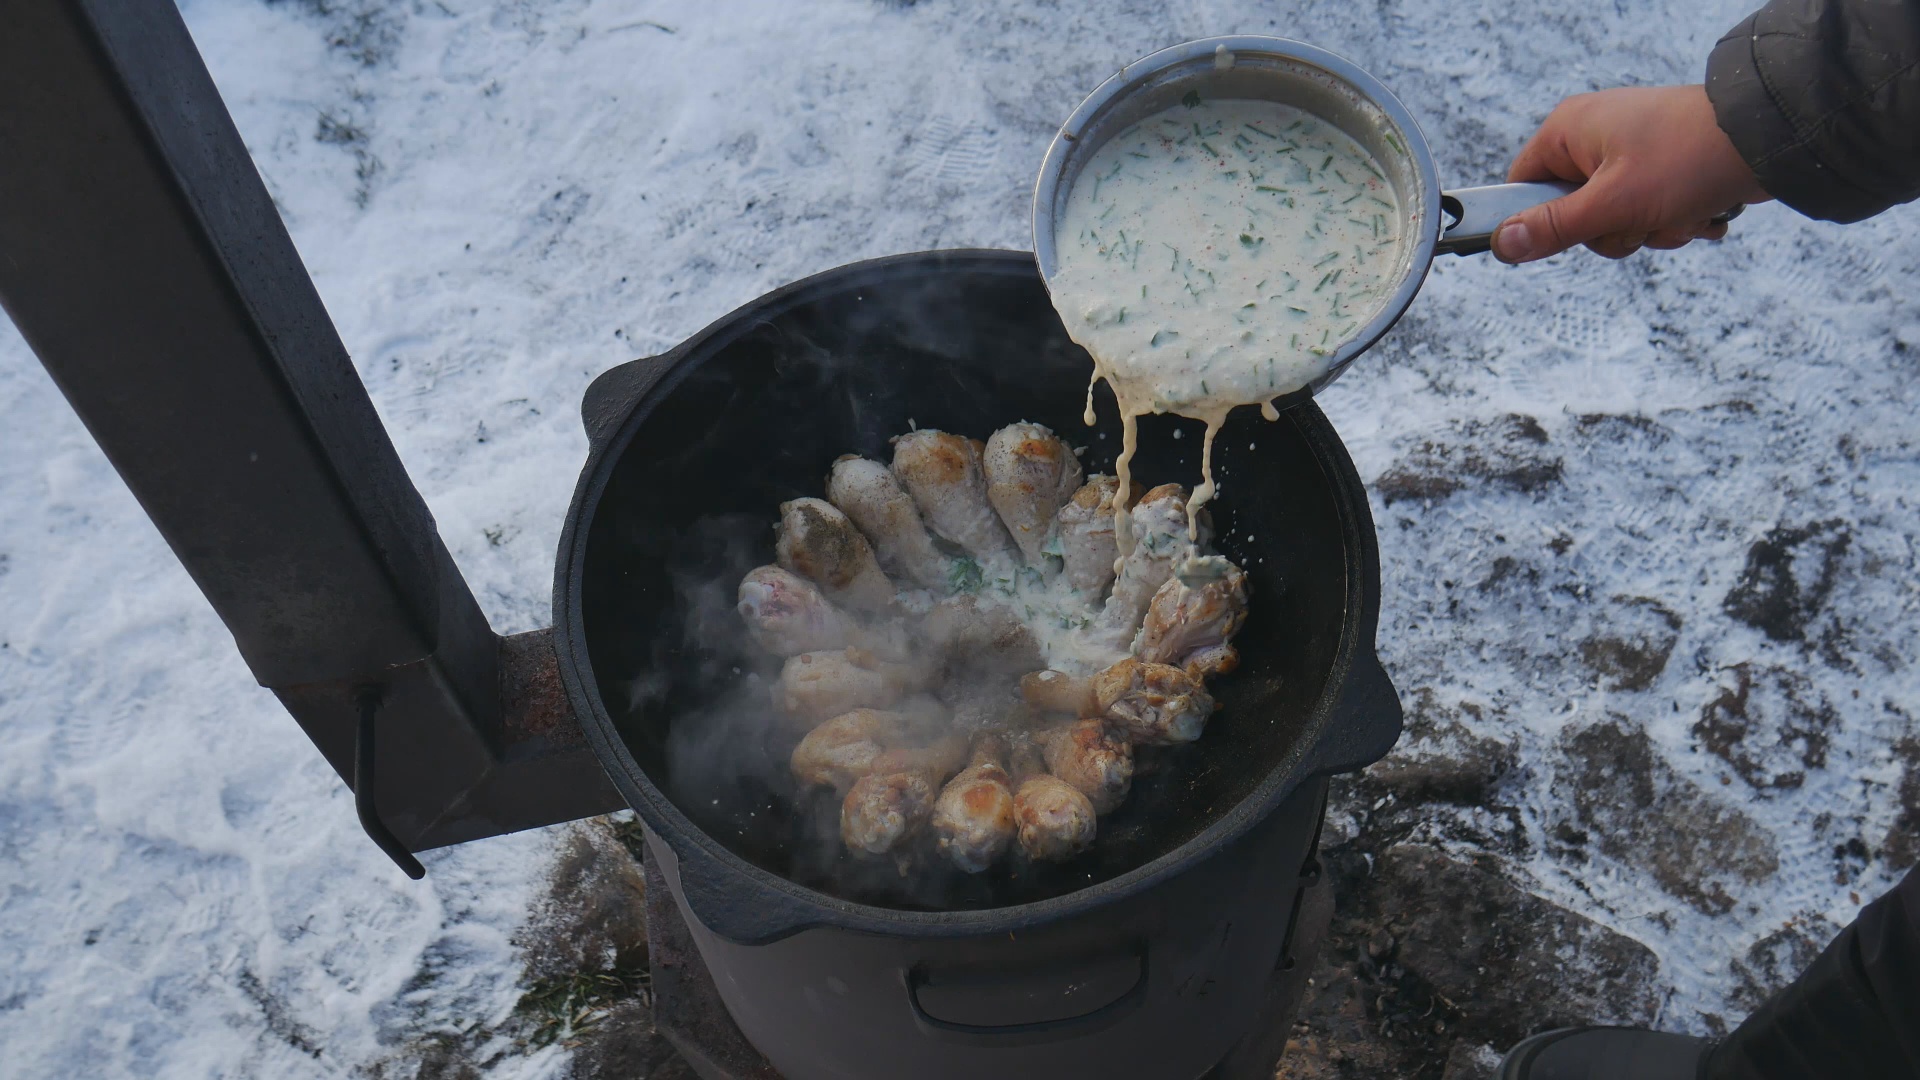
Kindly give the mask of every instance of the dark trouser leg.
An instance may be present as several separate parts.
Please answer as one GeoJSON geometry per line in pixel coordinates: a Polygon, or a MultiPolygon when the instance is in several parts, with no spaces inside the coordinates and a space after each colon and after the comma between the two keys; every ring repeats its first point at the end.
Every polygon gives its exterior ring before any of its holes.
{"type": "Polygon", "coordinates": [[[1863,909],[1856,921],[1841,932],[1805,972],[1748,1018],[1713,1054],[1706,1075],[1711,1080],[1912,1080],[1920,1076],[1920,868],[1914,869],[1896,888],[1863,909]]]}

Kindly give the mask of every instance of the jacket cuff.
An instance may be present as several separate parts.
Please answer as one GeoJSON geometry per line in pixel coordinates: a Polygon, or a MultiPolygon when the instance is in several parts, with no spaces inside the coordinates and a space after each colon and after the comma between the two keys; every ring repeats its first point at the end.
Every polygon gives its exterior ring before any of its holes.
{"type": "Polygon", "coordinates": [[[1871,216],[1912,196],[1899,183],[1874,161],[1857,160],[1863,152],[1885,156],[1889,148],[1874,138],[1860,138],[1860,133],[1837,133],[1836,126],[1854,120],[1846,106],[1860,111],[1860,102],[1842,102],[1836,94],[1836,74],[1848,75],[1844,43],[1796,24],[1820,13],[1820,4],[1774,0],[1717,41],[1707,61],[1707,94],[1720,125],[1767,194],[1809,217],[1846,223],[1871,216]]]}
{"type": "Polygon", "coordinates": [[[1800,129],[1789,111],[1792,103],[1777,97],[1758,54],[1762,39],[1756,27],[1765,8],[1739,23],[1716,43],[1707,62],[1705,87],[1720,126],[1752,170],[1761,188],[1776,200],[1809,217],[1845,223],[1861,220],[1887,209],[1891,202],[1877,193],[1862,189],[1821,159],[1815,132],[1800,129]]]}

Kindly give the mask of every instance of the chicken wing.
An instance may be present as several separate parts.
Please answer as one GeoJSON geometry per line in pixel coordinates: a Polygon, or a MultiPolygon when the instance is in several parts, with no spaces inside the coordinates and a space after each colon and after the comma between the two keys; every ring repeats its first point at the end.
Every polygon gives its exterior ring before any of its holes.
{"type": "Polygon", "coordinates": [[[1134,772],[1132,745],[1101,717],[1085,717],[1046,733],[1043,748],[1045,762],[1051,773],[1087,797],[1096,813],[1103,815],[1117,808],[1127,796],[1134,772]]]}
{"type": "Polygon", "coordinates": [[[1082,593],[1095,598],[1102,596],[1115,577],[1115,566],[1118,556],[1115,534],[1113,501],[1119,490],[1117,477],[1097,474],[1087,480],[1059,510],[1056,519],[1065,572],[1071,585],[1082,593]]]}
{"type": "Polygon", "coordinates": [[[1174,560],[1185,552],[1188,542],[1187,492],[1180,485],[1170,484],[1151,489],[1130,509],[1132,548],[1120,563],[1113,589],[1093,630],[1099,638],[1123,649],[1132,640],[1155,593],[1171,576],[1174,560]]]}
{"type": "Polygon", "coordinates": [[[772,655],[783,658],[806,652],[843,648],[855,641],[858,629],[853,620],[831,604],[814,584],[780,567],[769,565],[756,568],[743,577],[737,591],[737,609],[753,642],[772,655]]]}
{"type": "Polygon", "coordinates": [[[1181,668],[1129,658],[1093,676],[1093,692],[1101,714],[1132,742],[1164,745],[1194,741],[1199,737],[1216,705],[1201,682],[1181,668]]]}
{"type": "Polygon", "coordinates": [[[832,599],[860,611],[880,612],[895,606],[895,588],[880,567],[870,544],[847,516],[829,502],[814,498],[802,498],[781,504],[776,539],[776,554],[779,565],[818,584],[832,599]]]}
{"type": "Polygon", "coordinates": [[[804,730],[840,714],[859,708],[885,709],[925,684],[925,671],[917,665],[884,660],[868,650],[848,649],[801,653],[785,660],[775,696],[786,714],[804,730]]]}
{"type": "Polygon", "coordinates": [[[982,460],[984,443],[930,428],[895,437],[892,470],[921,512],[925,523],[934,533],[960,546],[976,559],[984,561],[1007,556],[1015,550],[1010,536],[989,502],[982,460]]]}
{"type": "Polygon", "coordinates": [[[912,498],[891,470],[880,462],[849,455],[836,460],[826,485],[828,500],[846,514],[873,545],[881,565],[890,575],[926,588],[943,589],[948,585],[951,561],[937,549],[912,498]]]}
{"type": "Polygon", "coordinates": [[[938,850],[964,871],[977,874],[992,865],[1009,846],[1015,834],[1015,801],[1009,776],[1003,764],[1006,754],[1005,741],[998,735],[984,734],[975,740],[972,763],[945,786],[935,803],[931,820],[938,850]]]}
{"type": "Polygon", "coordinates": [[[1208,653],[1199,666],[1206,671],[1218,668],[1219,648],[1227,644],[1246,619],[1248,594],[1246,573],[1220,555],[1180,560],[1173,575],[1156,591],[1143,621],[1139,658],[1150,662],[1184,665],[1198,653],[1208,653]]]}
{"type": "Polygon", "coordinates": [[[1047,427],[1025,421],[1001,428],[987,439],[982,460],[989,501],[1029,565],[1041,566],[1043,550],[1054,536],[1059,510],[1081,485],[1082,469],[1072,450],[1047,427]]]}

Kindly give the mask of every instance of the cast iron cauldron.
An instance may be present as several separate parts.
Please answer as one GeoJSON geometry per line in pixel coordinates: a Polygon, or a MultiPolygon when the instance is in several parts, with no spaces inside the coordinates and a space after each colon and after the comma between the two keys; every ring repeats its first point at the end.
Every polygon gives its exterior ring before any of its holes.
{"type": "MultiPolygon", "coordinates": [[[[1373,652],[1378,604],[1377,550],[1364,491],[1335,433],[1310,401],[1266,424],[1250,411],[1229,423],[1215,451],[1224,491],[1212,508],[1220,550],[1249,568],[1253,589],[1240,670],[1217,685],[1221,707],[1201,741],[1173,751],[1108,820],[1093,851],[1065,865],[978,875],[899,874],[814,842],[824,810],[786,789],[733,731],[766,673],[709,628],[745,569],[772,560],[772,520],[779,501],[821,492],[828,464],[846,451],[887,458],[887,439],[916,425],[981,436],[1017,418],[1038,421],[1087,446],[1086,471],[1111,470],[1119,424],[1111,398],[1096,399],[1101,423],[1090,433],[1078,418],[1091,362],[1064,334],[1028,253],[966,250],[905,255],[842,267],[778,290],[721,319],[669,353],[616,368],[595,381],[583,406],[592,446],[559,545],[555,598],[557,649],[568,694],[599,759],[634,809],[729,1010],[749,1040],[790,1080],[867,1077],[1199,1077],[1223,1058],[1252,1023],[1266,982],[1284,954],[1291,906],[1323,812],[1324,777],[1380,758],[1400,733],[1400,705],[1373,652]],[[729,732],[717,748],[702,725],[729,732]]],[[[1172,437],[1184,420],[1148,418],[1134,472],[1144,483],[1193,482],[1198,440],[1172,437]]]]}

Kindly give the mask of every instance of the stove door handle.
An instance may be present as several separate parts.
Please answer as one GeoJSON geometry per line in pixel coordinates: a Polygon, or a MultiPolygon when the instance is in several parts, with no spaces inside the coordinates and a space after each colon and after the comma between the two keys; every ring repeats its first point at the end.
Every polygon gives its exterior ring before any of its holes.
{"type": "MultiPolygon", "coordinates": [[[[983,972],[978,978],[943,976],[918,965],[904,974],[907,994],[917,1025],[924,1031],[945,1041],[987,1046],[1027,1045],[1083,1037],[1119,1024],[1136,1011],[1144,1001],[1148,985],[1146,942],[1140,941],[1124,952],[1072,968],[1036,973],[983,972]],[[1056,993],[1043,995],[1057,1008],[1063,993],[1088,993],[1096,1001],[1106,993],[1120,992],[1085,1012],[1030,1021],[992,1022],[996,1013],[1004,1016],[1009,1007],[1017,1008],[1023,982],[1058,988],[1056,993]]],[[[1046,1011],[1047,1004],[1038,1004],[1035,1011],[1046,1011]]]]}

